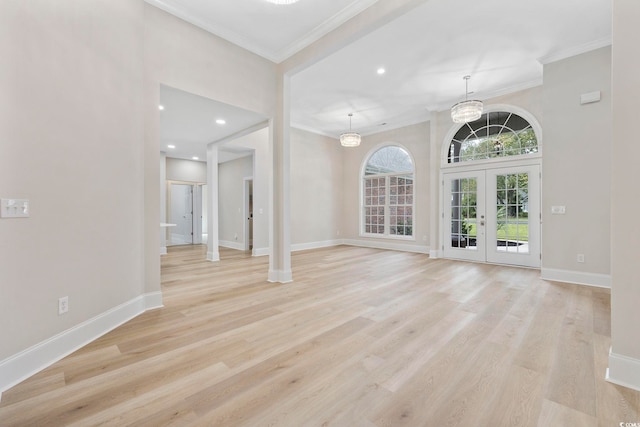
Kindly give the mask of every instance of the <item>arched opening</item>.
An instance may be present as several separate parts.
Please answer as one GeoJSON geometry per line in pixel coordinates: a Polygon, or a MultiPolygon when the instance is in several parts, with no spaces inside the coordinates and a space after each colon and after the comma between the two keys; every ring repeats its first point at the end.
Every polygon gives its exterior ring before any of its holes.
{"type": "Polygon", "coordinates": [[[520,156],[538,153],[538,140],[532,125],[525,119],[519,115],[512,112],[503,111],[487,112],[478,120],[463,124],[451,139],[449,146],[447,163],[454,163],[481,160],[498,160],[513,156],[520,156]]]}
{"type": "Polygon", "coordinates": [[[444,142],[446,151],[443,156],[443,256],[450,258],[536,267],[540,266],[540,154],[538,124],[531,121],[527,114],[500,108],[483,114],[480,119],[453,128],[444,142]]]}

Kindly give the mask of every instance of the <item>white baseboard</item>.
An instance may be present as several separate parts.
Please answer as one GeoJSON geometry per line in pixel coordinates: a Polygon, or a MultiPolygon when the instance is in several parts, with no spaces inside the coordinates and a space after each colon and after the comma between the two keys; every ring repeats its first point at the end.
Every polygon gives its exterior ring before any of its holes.
{"type": "Polygon", "coordinates": [[[291,251],[293,252],[297,251],[315,249],[336,246],[342,244],[342,240],[329,240],[325,241],[321,241],[304,243],[294,244],[291,245],[291,251]]]}
{"type": "Polygon", "coordinates": [[[434,259],[441,258],[441,256],[440,251],[436,250],[430,250],[429,253],[429,257],[434,259]]]}
{"type": "Polygon", "coordinates": [[[555,269],[545,268],[541,268],[541,278],[544,280],[557,281],[569,283],[585,285],[604,288],[611,288],[611,276],[603,274],[589,273],[575,271],[555,269]]]}
{"type": "Polygon", "coordinates": [[[640,391],[640,360],[617,354],[610,349],[609,356],[609,366],[606,372],[606,381],[635,390],[640,391]]]}
{"type": "Polygon", "coordinates": [[[144,311],[148,311],[150,310],[164,307],[162,297],[162,292],[158,291],[159,292],[148,293],[143,295],[145,308],[144,311]]]}
{"type": "Polygon", "coordinates": [[[385,242],[370,240],[348,239],[343,239],[340,244],[354,246],[393,250],[429,254],[430,252],[430,246],[415,245],[392,241],[385,242]]]}
{"type": "Polygon", "coordinates": [[[270,248],[266,247],[268,248],[253,248],[252,252],[252,256],[268,256],[270,253],[270,248]]]}
{"type": "Polygon", "coordinates": [[[160,249],[160,255],[167,255],[168,251],[167,253],[167,248],[166,246],[162,246],[160,249]]]}
{"type": "Polygon", "coordinates": [[[275,283],[288,283],[293,281],[292,276],[292,271],[290,270],[286,271],[282,270],[269,270],[268,275],[268,281],[275,283]]]}
{"type": "Polygon", "coordinates": [[[219,251],[212,252],[208,251],[207,254],[207,260],[213,262],[220,261],[219,251]]]}
{"type": "MultiPolygon", "coordinates": [[[[291,247],[291,252],[343,245],[357,246],[374,248],[413,252],[429,254],[429,247],[392,242],[385,242],[348,239],[340,239],[336,240],[331,240],[292,244],[291,247]]],[[[254,248],[252,255],[255,256],[269,256],[269,248],[254,248]]]]}
{"type": "Polygon", "coordinates": [[[161,291],[142,295],[109,310],[35,345],[0,362],[0,394],[5,391],[63,358],[126,322],[150,309],[163,307],[161,291]]]}
{"type": "Polygon", "coordinates": [[[218,245],[219,243],[219,246],[236,250],[240,250],[244,251],[244,243],[233,241],[219,240],[218,245]]]}
{"type": "Polygon", "coordinates": [[[170,237],[170,243],[173,245],[190,244],[194,241],[191,238],[189,241],[185,240],[183,235],[181,234],[172,233],[170,237]]]}

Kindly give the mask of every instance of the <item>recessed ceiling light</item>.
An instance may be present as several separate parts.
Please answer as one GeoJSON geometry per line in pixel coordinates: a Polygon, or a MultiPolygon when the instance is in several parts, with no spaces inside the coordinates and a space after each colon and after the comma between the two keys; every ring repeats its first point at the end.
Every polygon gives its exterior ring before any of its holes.
{"type": "Polygon", "coordinates": [[[385,69],[381,67],[382,68],[378,68],[377,70],[377,74],[381,75],[385,73],[386,71],[385,69]]]}
{"type": "Polygon", "coordinates": [[[199,157],[195,156],[194,157],[193,155],[192,160],[199,160],[199,157]]]}
{"type": "Polygon", "coordinates": [[[159,110],[164,110],[164,106],[162,105],[160,105],[158,106],[159,110]]]}
{"type": "Polygon", "coordinates": [[[224,119],[216,119],[215,123],[219,125],[223,125],[227,123],[226,122],[224,119]]]}
{"type": "Polygon", "coordinates": [[[175,149],[175,145],[170,144],[166,146],[168,147],[167,148],[171,149],[175,149]]]}

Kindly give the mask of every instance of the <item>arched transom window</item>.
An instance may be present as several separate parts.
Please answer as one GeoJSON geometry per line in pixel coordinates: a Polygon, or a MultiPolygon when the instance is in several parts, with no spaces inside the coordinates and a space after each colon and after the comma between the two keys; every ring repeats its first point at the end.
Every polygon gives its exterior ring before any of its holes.
{"type": "Polygon", "coordinates": [[[394,236],[413,236],[414,188],[414,167],[411,157],[407,151],[401,147],[393,145],[389,145],[379,149],[372,154],[367,161],[364,169],[362,210],[363,214],[363,232],[377,237],[394,236]]]}
{"type": "Polygon", "coordinates": [[[448,163],[452,163],[488,159],[493,159],[538,153],[538,143],[536,135],[530,123],[519,115],[509,112],[499,111],[486,113],[478,120],[464,124],[453,137],[448,151],[448,163]]]}

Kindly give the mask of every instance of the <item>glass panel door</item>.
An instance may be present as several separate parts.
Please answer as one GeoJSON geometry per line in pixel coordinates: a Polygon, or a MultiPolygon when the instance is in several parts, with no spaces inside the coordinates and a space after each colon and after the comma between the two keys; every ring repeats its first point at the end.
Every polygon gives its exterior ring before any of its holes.
{"type": "Polygon", "coordinates": [[[485,217],[484,206],[485,202],[484,191],[484,171],[474,171],[476,172],[454,173],[444,175],[445,212],[444,257],[475,261],[485,261],[485,217]]]}
{"type": "Polygon", "coordinates": [[[540,267],[540,194],[539,165],[516,167],[444,174],[444,241],[443,256],[448,258],[532,267],[540,267]]]}
{"type": "Polygon", "coordinates": [[[540,225],[539,165],[501,169],[491,169],[486,171],[487,193],[487,235],[492,237],[487,239],[487,261],[497,263],[536,267],[540,267],[540,247],[539,243],[540,225]]]}

